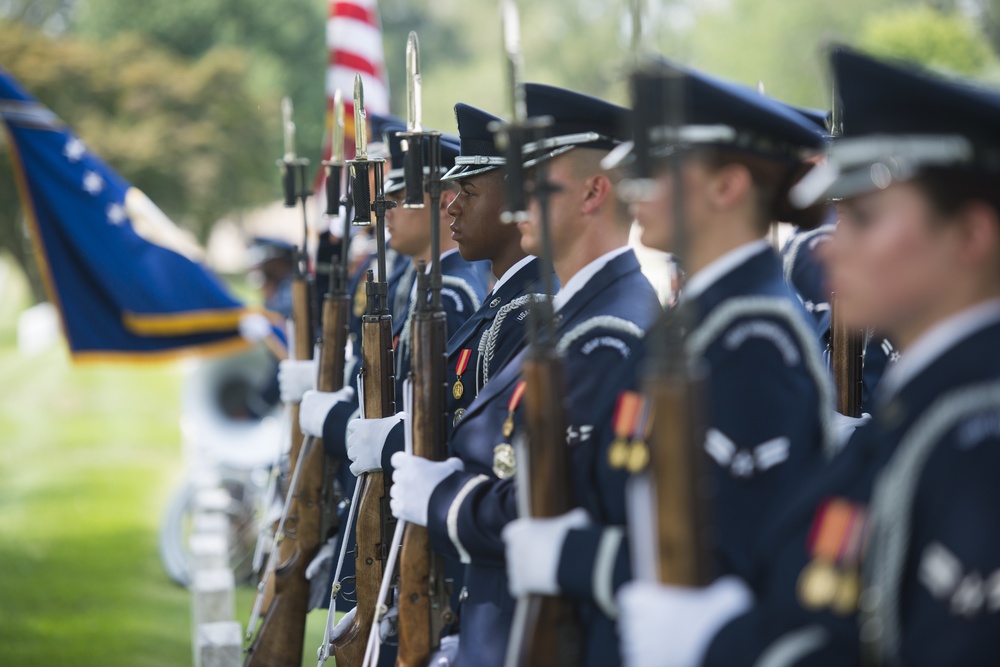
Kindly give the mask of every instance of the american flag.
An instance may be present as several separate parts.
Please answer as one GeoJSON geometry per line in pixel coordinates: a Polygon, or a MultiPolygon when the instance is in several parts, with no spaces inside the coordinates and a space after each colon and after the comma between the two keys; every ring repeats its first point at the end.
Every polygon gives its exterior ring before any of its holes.
{"type": "Polygon", "coordinates": [[[326,81],[327,102],[326,125],[326,137],[324,143],[324,159],[330,159],[331,149],[334,92],[339,88],[342,92],[345,103],[345,139],[348,144],[344,154],[349,158],[354,155],[353,89],[355,74],[360,73],[363,79],[366,110],[371,113],[389,114],[389,87],[383,47],[381,24],[376,0],[330,0],[327,27],[327,42],[329,57],[326,81]]]}

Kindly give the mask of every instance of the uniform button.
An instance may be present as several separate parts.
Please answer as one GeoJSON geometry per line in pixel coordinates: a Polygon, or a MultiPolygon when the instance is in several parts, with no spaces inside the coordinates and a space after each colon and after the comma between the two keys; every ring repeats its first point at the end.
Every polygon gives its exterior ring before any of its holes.
{"type": "Polygon", "coordinates": [[[468,598],[468,590],[467,586],[463,586],[460,592],[459,597],[459,602],[464,603],[468,598]]]}
{"type": "Polygon", "coordinates": [[[860,633],[860,638],[863,643],[868,644],[875,643],[881,638],[883,630],[881,622],[876,619],[869,619],[862,625],[860,633]]]}
{"type": "Polygon", "coordinates": [[[873,612],[878,608],[880,601],[880,592],[874,587],[869,587],[863,591],[859,599],[859,609],[863,612],[869,613],[873,612]]]}

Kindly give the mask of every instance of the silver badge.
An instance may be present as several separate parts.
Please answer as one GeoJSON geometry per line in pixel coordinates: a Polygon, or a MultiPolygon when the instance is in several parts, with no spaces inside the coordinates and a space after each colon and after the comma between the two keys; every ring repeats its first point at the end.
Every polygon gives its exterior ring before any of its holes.
{"type": "Polygon", "coordinates": [[[492,470],[497,477],[501,479],[505,479],[513,476],[516,472],[516,464],[515,451],[511,444],[504,443],[494,446],[494,454],[492,470]]]}
{"type": "Polygon", "coordinates": [[[489,307],[493,308],[497,307],[501,302],[501,298],[497,297],[492,300],[489,307]]]}
{"type": "Polygon", "coordinates": [[[464,408],[459,408],[455,410],[453,417],[453,426],[457,425],[464,416],[466,411],[464,408]]]}

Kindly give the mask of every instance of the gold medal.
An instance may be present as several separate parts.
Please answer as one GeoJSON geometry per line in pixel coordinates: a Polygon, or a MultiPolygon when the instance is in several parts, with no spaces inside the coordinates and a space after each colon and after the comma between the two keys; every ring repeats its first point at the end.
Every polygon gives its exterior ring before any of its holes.
{"type": "Polygon", "coordinates": [[[514,424],[513,415],[509,415],[505,420],[502,426],[502,435],[506,438],[510,438],[513,433],[514,429],[514,424]]]}
{"type": "Polygon", "coordinates": [[[467,348],[461,351],[455,367],[456,375],[456,379],[452,389],[452,393],[455,400],[461,399],[464,394],[464,385],[461,378],[468,366],[471,356],[472,350],[467,348]]]}
{"type": "Polygon", "coordinates": [[[836,597],[840,583],[840,578],[834,566],[828,561],[817,559],[809,563],[802,571],[798,580],[798,591],[800,600],[805,608],[813,610],[819,610],[829,607],[836,597]]]}
{"type": "Polygon", "coordinates": [[[616,438],[608,450],[608,464],[613,469],[622,469],[627,465],[629,457],[629,448],[627,442],[623,439],[616,438]]]}
{"type": "Polygon", "coordinates": [[[847,616],[855,612],[857,609],[860,592],[860,578],[857,570],[852,570],[841,574],[840,582],[831,606],[834,612],[843,616],[847,616]]]}
{"type": "Polygon", "coordinates": [[[647,467],[649,460],[649,451],[645,442],[641,441],[637,441],[632,443],[628,450],[627,468],[630,473],[635,474],[643,471],[647,467]]]}
{"type": "Polygon", "coordinates": [[[459,408],[455,410],[453,418],[453,426],[457,425],[461,420],[464,416],[466,411],[464,408],[459,408]]]}
{"type": "Polygon", "coordinates": [[[452,390],[453,397],[457,400],[461,399],[464,393],[464,386],[460,378],[455,380],[452,390]]]}
{"type": "Polygon", "coordinates": [[[516,461],[514,448],[509,443],[501,443],[494,447],[493,471],[496,476],[501,479],[505,479],[514,475],[516,471],[516,461]]]}

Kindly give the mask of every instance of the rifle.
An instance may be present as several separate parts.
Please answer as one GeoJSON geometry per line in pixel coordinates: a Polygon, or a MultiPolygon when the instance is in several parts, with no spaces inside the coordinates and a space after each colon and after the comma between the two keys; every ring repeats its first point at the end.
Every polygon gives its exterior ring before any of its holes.
{"type": "MultiPolygon", "coordinates": [[[[376,228],[378,277],[369,269],[366,283],[367,311],[362,320],[362,364],[359,381],[362,416],[366,418],[381,418],[395,414],[392,323],[387,302],[385,222],[385,211],[395,205],[384,198],[384,159],[369,159],[367,153],[367,133],[363,86],[360,75],[356,75],[354,93],[357,157],[349,162],[355,212],[353,225],[370,226],[374,210],[376,228]],[[373,174],[374,193],[368,174],[373,174]]],[[[391,483],[381,471],[371,471],[358,478],[356,513],[356,579],[357,611],[351,626],[332,643],[337,665],[353,666],[362,664],[375,612],[381,603],[379,588],[394,526],[389,505],[389,487],[391,483]]]]}
{"type": "MultiPolygon", "coordinates": [[[[839,300],[836,294],[830,294],[831,320],[831,339],[830,343],[831,357],[831,369],[835,382],[837,397],[837,411],[849,417],[858,417],[862,416],[863,368],[864,350],[866,336],[864,331],[848,329],[841,320],[839,308],[839,300]]],[[[832,137],[842,133],[842,114],[839,95],[834,82],[830,128],[832,137]]]]}
{"type": "MultiPolygon", "coordinates": [[[[569,455],[566,439],[566,407],[552,398],[566,396],[563,360],[557,351],[555,321],[551,300],[544,298],[533,302],[530,309],[530,344],[522,369],[524,392],[526,437],[515,443],[519,468],[517,482],[519,515],[538,518],[560,516],[573,508],[569,455]]],[[[535,667],[579,664],[581,629],[574,606],[563,597],[531,595],[518,599],[509,640],[506,661],[507,667],[535,667]]],[[[507,207],[503,217],[504,222],[515,222],[527,218],[527,198],[524,186],[522,147],[530,141],[541,141],[551,123],[549,118],[528,119],[524,88],[521,77],[522,63],[520,46],[518,10],[515,0],[500,0],[511,122],[495,126],[499,145],[503,146],[506,156],[507,207]]],[[[547,212],[550,189],[545,180],[545,161],[536,166],[536,194],[541,212],[541,257],[546,294],[553,294],[551,233],[547,212]]]]}
{"type": "MultiPolygon", "coordinates": [[[[704,372],[690,364],[685,347],[691,307],[683,303],[664,316],[651,334],[650,362],[643,383],[644,395],[649,402],[650,420],[648,442],[632,442],[628,465],[630,472],[643,473],[630,481],[629,499],[644,511],[631,512],[630,532],[636,577],[677,585],[698,586],[710,583],[713,558],[709,536],[709,499],[706,492],[707,478],[703,450],[705,423],[703,412],[704,372]]],[[[653,174],[649,133],[666,118],[669,135],[683,148],[684,76],[672,66],[639,65],[631,78],[636,159],[633,188],[636,193],[648,192],[653,174]]],[[[674,150],[668,155],[673,187],[672,196],[676,255],[685,257],[686,235],[682,170],[683,150],[674,150]]]]}
{"type": "MultiPolygon", "coordinates": [[[[423,149],[426,138],[428,173],[426,188],[430,195],[431,254],[430,275],[426,273],[422,261],[417,274],[417,302],[412,323],[412,370],[410,380],[413,390],[412,417],[412,454],[436,461],[444,460],[447,455],[445,440],[446,368],[447,320],[441,301],[440,234],[440,132],[423,132],[421,127],[419,46],[416,33],[410,32],[406,51],[408,107],[407,131],[399,134],[408,140],[403,174],[407,187],[404,207],[424,207],[423,149]]],[[[440,644],[441,631],[455,620],[449,600],[450,588],[444,577],[444,558],[432,550],[427,528],[406,523],[399,556],[398,617],[399,639],[397,667],[424,667],[440,644]]]]}
{"type": "MultiPolygon", "coordinates": [[[[315,446],[311,438],[305,442],[299,427],[299,404],[291,404],[289,408],[291,435],[288,467],[292,472],[281,518],[274,537],[274,543],[266,571],[259,585],[247,632],[247,641],[253,636],[260,613],[264,610],[264,620],[252,643],[247,648],[246,665],[300,665],[308,602],[309,584],[304,571],[321,544],[319,503],[323,487],[323,466],[314,460],[314,452],[323,450],[315,446]]],[[[306,175],[309,160],[295,156],[291,100],[285,97],[282,104],[285,136],[285,155],[278,163],[282,176],[286,206],[293,207],[301,200],[305,236],[302,248],[297,250],[292,292],[293,356],[300,361],[311,358],[313,328],[310,315],[310,284],[305,246],[308,235],[306,201],[309,194],[306,175]]]]}

